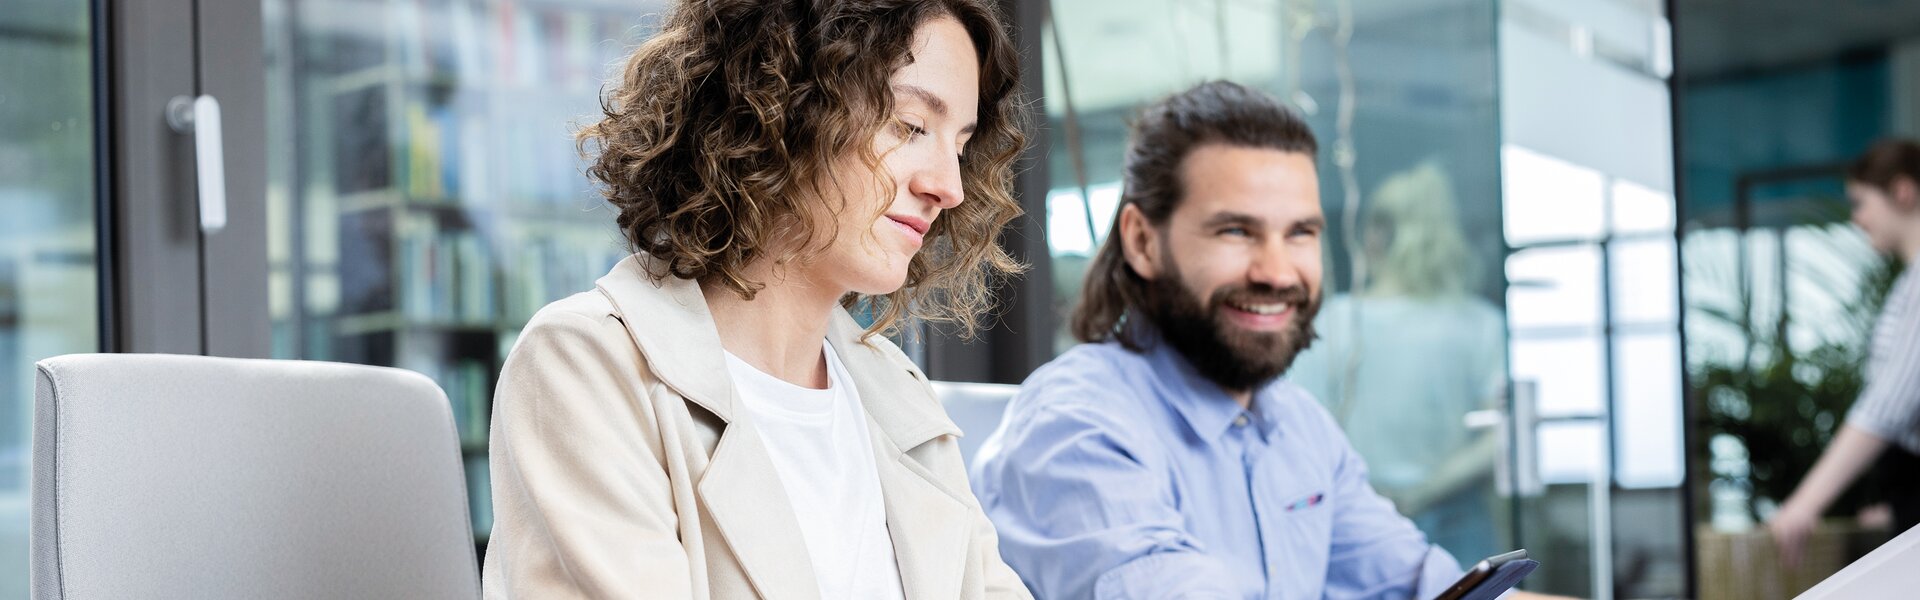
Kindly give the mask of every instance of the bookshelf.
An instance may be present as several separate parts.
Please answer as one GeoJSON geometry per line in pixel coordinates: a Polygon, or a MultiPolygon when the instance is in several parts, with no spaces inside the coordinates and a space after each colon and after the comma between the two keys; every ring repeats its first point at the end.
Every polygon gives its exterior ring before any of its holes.
{"type": "Polygon", "coordinates": [[[483,551],[492,520],[487,442],[492,395],[502,361],[528,319],[546,303],[585,290],[625,254],[611,211],[590,186],[570,132],[598,116],[601,82],[655,26],[663,3],[601,0],[331,0],[298,4],[288,26],[294,39],[288,76],[270,80],[286,98],[295,156],[286,202],[269,212],[277,230],[292,238],[273,260],[276,349],[303,358],[393,366],[424,373],[446,390],[465,462],[476,545],[483,551]]]}

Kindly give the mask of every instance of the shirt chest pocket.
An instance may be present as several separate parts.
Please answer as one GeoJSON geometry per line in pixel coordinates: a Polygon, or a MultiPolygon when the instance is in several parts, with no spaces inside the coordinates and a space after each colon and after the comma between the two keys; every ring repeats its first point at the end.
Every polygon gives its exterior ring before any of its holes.
{"type": "Polygon", "coordinates": [[[1332,495],[1333,486],[1331,479],[1316,473],[1283,472],[1299,469],[1284,469],[1263,472],[1256,475],[1256,485],[1260,488],[1256,495],[1261,504],[1257,509],[1268,533],[1279,535],[1291,540],[1311,541],[1311,545],[1324,547],[1330,540],[1334,514],[1341,499],[1332,495]]]}

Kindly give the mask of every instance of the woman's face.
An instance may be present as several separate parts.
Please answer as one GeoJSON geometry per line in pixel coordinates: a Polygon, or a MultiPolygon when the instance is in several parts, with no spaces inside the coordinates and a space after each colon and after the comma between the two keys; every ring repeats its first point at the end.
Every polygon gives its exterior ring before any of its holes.
{"type": "Polygon", "coordinates": [[[975,130],[978,112],[979,68],[976,50],[965,28],[952,17],[936,17],[917,27],[911,49],[913,60],[889,78],[895,105],[894,123],[875,136],[873,152],[882,158],[879,180],[857,157],[843,157],[834,173],[846,202],[834,219],[837,233],[830,247],[802,267],[813,283],[872,296],[894,292],[904,284],[911,259],[922,247],[927,231],[943,212],[964,202],[960,164],[965,146],[975,130]],[[894,183],[890,191],[884,182],[887,177],[894,183]]]}
{"type": "Polygon", "coordinates": [[[1846,185],[1846,192],[1850,202],[1852,222],[1864,232],[1873,248],[1882,254],[1892,254],[1900,251],[1903,226],[1911,209],[1911,201],[1904,211],[1891,194],[1913,192],[1913,183],[1897,178],[1888,190],[1861,182],[1849,181],[1846,185]]]}

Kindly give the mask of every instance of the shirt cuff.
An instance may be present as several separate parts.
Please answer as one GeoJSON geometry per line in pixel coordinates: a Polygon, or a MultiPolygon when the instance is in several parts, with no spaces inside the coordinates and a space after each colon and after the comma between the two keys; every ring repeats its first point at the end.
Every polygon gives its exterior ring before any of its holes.
{"type": "Polygon", "coordinates": [[[1096,582],[1093,596],[1100,600],[1158,599],[1199,600],[1235,600],[1235,593],[1222,586],[1233,579],[1215,562],[1203,555],[1187,552],[1162,552],[1134,559],[1101,575],[1096,582]]]}

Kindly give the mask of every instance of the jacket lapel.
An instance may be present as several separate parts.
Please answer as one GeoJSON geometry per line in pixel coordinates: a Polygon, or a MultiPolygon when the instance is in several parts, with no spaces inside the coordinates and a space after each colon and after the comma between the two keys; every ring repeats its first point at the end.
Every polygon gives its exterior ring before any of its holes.
{"type": "Polygon", "coordinates": [[[894,359],[898,352],[888,352],[891,343],[882,338],[859,341],[863,329],[846,312],[838,312],[830,329],[829,341],[854,380],[869,421],[872,444],[887,515],[887,523],[907,599],[914,600],[959,598],[969,551],[971,515],[967,505],[923,465],[905,452],[943,435],[959,435],[959,431],[938,404],[924,378],[909,362],[894,359]]]}
{"type": "Polygon", "coordinates": [[[654,281],[648,274],[648,269],[661,267],[645,254],[634,254],[619,262],[611,271],[596,282],[597,287],[609,300],[647,362],[644,366],[663,382],[683,396],[731,424],[735,415],[731,384],[716,327],[698,285],[692,281],[675,277],[654,281]]]}
{"type": "MultiPolygon", "coordinates": [[[[647,361],[646,367],[666,385],[727,423],[697,487],[700,503],[756,589],[764,597],[775,600],[818,598],[818,587],[798,522],[769,454],[748,417],[738,411],[717,332],[697,283],[671,276],[655,282],[646,271],[659,265],[641,253],[626,258],[596,284],[611,302],[647,361]]],[[[969,551],[971,512],[959,495],[907,452],[943,435],[961,434],[933,397],[924,376],[882,337],[860,342],[861,327],[844,311],[835,311],[828,341],[846,366],[869,418],[871,437],[889,530],[907,599],[952,599],[960,594],[969,551]]]]}
{"type": "Polygon", "coordinates": [[[766,447],[744,413],[737,414],[734,393],[712,316],[696,283],[671,276],[656,282],[645,271],[658,265],[641,253],[623,260],[596,285],[607,296],[648,364],[643,366],[678,393],[726,422],[703,474],[696,485],[701,506],[758,593],[767,599],[817,599],[818,589],[802,533],[766,447]]]}
{"type": "Polygon", "coordinates": [[[828,341],[854,380],[864,409],[900,451],[909,451],[942,435],[959,436],[961,432],[934,397],[925,377],[890,341],[878,336],[861,342],[862,328],[846,311],[836,311],[828,331],[828,341]]]}
{"type": "Polygon", "coordinates": [[[699,495],[710,519],[718,529],[760,595],[770,600],[818,598],[819,590],[804,538],[776,470],[760,437],[749,423],[737,422],[727,427],[698,486],[699,495]]]}
{"type": "Polygon", "coordinates": [[[960,597],[969,548],[968,525],[972,522],[967,507],[934,482],[932,476],[909,457],[900,452],[876,427],[872,436],[886,512],[886,520],[906,598],[910,600],[950,599],[960,597]]]}

